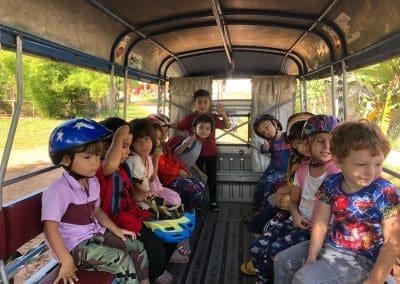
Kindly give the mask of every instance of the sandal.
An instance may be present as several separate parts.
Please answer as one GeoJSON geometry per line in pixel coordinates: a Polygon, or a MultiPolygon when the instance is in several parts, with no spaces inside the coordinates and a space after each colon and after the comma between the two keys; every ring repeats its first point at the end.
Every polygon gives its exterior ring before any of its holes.
{"type": "Polygon", "coordinates": [[[241,272],[247,275],[251,276],[255,276],[256,274],[256,272],[253,264],[251,260],[248,261],[243,263],[240,268],[241,272]]]}

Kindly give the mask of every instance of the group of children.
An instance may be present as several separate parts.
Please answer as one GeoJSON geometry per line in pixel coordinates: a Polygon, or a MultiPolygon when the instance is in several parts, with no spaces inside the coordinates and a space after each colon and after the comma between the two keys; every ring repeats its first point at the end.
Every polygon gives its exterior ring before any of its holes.
{"type": "Polygon", "coordinates": [[[335,116],[300,113],[290,117],[288,121],[287,133],[281,133],[282,125],[271,115],[262,115],[255,119],[253,124],[254,132],[267,141],[259,151],[271,155],[271,162],[256,188],[252,210],[244,219],[255,238],[250,249],[251,260],[242,264],[241,271],[247,274],[256,274],[258,283],[383,283],[400,254],[400,196],[398,190],[388,181],[380,177],[384,161],[390,150],[390,143],[377,126],[367,121],[349,122],[339,123],[335,116]],[[283,200],[288,200],[287,194],[291,194],[288,204],[283,200]]]}
{"type": "MultiPolygon", "coordinates": [[[[194,92],[194,111],[175,124],[171,124],[166,116],[159,114],[128,122],[112,116],[98,123],[89,119],[72,119],[55,128],[49,139],[49,153],[53,163],[62,165],[65,170],[59,179],[52,183],[43,194],[42,217],[46,239],[54,255],[62,266],[55,282],[75,283],[78,279],[76,275],[77,268],[112,272],[119,283],[171,283],[173,277],[165,270],[169,260],[183,264],[189,260],[190,247],[187,241],[176,244],[164,242],[143,224],[152,217],[149,201],[154,199],[166,206],[177,206],[183,203],[185,210],[201,209],[205,187],[209,188],[210,208],[215,212],[219,209],[216,199],[216,174],[217,152],[214,130],[230,128],[229,120],[222,106],[217,104],[217,114],[210,114],[211,100],[210,95],[205,89],[194,92]],[[188,131],[190,136],[169,138],[169,127],[188,131]]],[[[269,154],[271,162],[256,187],[252,210],[244,219],[255,238],[250,248],[251,258],[240,267],[245,274],[256,274],[258,283],[323,283],[365,283],[383,283],[400,253],[400,203],[399,193],[391,183],[380,177],[384,160],[390,149],[389,142],[377,126],[366,121],[340,123],[334,116],[318,115],[302,112],[288,118],[287,131],[282,133],[282,124],[273,116],[266,114],[256,117],[253,123],[253,131],[266,141],[260,148],[260,154],[269,154]]]]}
{"type": "Polygon", "coordinates": [[[210,192],[210,205],[213,211],[218,211],[216,200],[216,153],[215,128],[230,128],[229,121],[222,106],[217,106],[218,115],[209,113],[211,105],[210,93],[202,89],[194,93],[195,112],[186,116],[173,127],[182,130],[188,130],[192,136],[173,145],[167,143],[170,125],[168,117],[161,115],[151,115],[146,118],[133,120],[128,122],[116,117],[110,117],[98,123],[89,119],[71,119],[56,127],[50,135],[49,152],[53,164],[61,164],[65,170],[60,178],[48,186],[42,197],[42,216],[46,240],[54,255],[61,265],[59,273],[55,282],[74,283],[79,280],[76,275],[77,268],[111,272],[119,283],[171,283],[173,277],[165,269],[169,261],[181,263],[187,262],[190,252],[190,247],[187,241],[176,244],[164,242],[143,224],[153,216],[148,203],[155,198],[167,206],[176,206],[182,202],[187,211],[201,208],[206,184],[210,192]],[[199,179],[190,171],[194,167],[199,179]]]}

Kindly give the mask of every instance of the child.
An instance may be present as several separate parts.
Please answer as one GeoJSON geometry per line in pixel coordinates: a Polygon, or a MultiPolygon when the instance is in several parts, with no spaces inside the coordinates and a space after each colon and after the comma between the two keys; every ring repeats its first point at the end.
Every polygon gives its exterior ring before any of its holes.
{"type": "MultiPolygon", "coordinates": [[[[161,138],[162,153],[159,157],[158,164],[158,175],[162,184],[178,192],[184,205],[186,212],[200,207],[203,200],[205,187],[204,183],[195,177],[192,176],[190,172],[182,162],[174,154],[170,146],[166,141],[168,141],[169,128],[168,124],[170,120],[165,116],[158,115],[157,118],[162,129],[161,138]]],[[[155,117],[155,114],[150,117],[155,117]]]]}
{"type": "Polygon", "coordinates": [[[310,239],[311,221],[316,213],[313,213],[314,203],[314,194],[327,175],[338,172],[332,161],[329,146],[330,131],[336,126],[338,122],[334,116],[318,115],[310,118],[305,123],[302,134],[302,138],[307,138],[310,151],[310,160],[305,162],[297,168],[291,193],[291,200],[289,206],[291,217],[283,222],[273,224],[269,224],[263,236],[253,242],[251,248],[251,257],[260,283],[268,283],[273,281],[273,268],[272,257],[281,251],[300,242],[310,239]]]}
{"type": "Polygon", "coordinates": [[[210,143],[210,135],[214,129],[214,122],[213,118],[209,115],[198,115],[193,121],[193,135],[188,137],[182,141],[182,137],[173,137],[169,143],[173,149],[174,153],[184,164],[188,169],[193,169],[194,174],[204,182],[208,181],[207,180],[207,176],[197,167],[196,162],[200,155],[203,143],[204,144],[210,143]]]}
{"type": "Polygon", "coordinates": [[[390,145],[388,140],[377,126],[366,121],[344,123],[334,130],[331,142],[332,152],[335,162],[343,172],[328,177],[317,193],[322,204],[314,220],[310,246],[306,263],[294,276],[293,283],[314,283],[320,279],[324,279],[324,283],[384,283],[386,277],[389,273],[400,253],[400,203],[399,194],[390,182],[380,177],[384,160],[390,150],[390,145]],[[327,224],[332,220],[329,232],[327,224]]]}
{"type": "Polygon", "coordinates": [[[181,203],[179,194],[172,190],[162,186],[158,178],[154,173],[153,158],[149,155],[154,152],[156,143],[156,134],[152,125],[147,119],[137,119],[130,122],[130,125],[133,137],[133,142],[131,146],[132,153],[126,161],[131,171],[134,186],[144,198],[142,202],[147,200],[148,195],[161,197],[169,205],[177,205],[181,203]]]}
{"type": "MultiPolygon", "coordinates": [[[[264,144],[260,146],[260,154],[270,154],[270,163],[257,184],[253,198],[252,210],[243,218],[244,223],[251,222],[258,215],[261,217],[260,213],[265,210],[270,211],[272,205],[270,200],[278,185],[283,185],[286,181],[286,175],[290,157],[292,153],[291,147],[287,140],[286,133],[281,133],[282,125],[276,118],[268,114],[264,114],[255,118],[253,125],[253,129],[256,135],[266,140],[264,144]]],[[[265,223],[263,223],[261,227],[261,229],[265,223]]]]}
{"type": "Polygon", "coordinates": [[[107,271],[113,273],[115,278],[124,283],[148,283],[148,267],[147,256],[142,243],[137,240],[134,232],[117,227],[99,207],[100,203],[99,195],[100,189],[98,181],[95,175],[100,163],[100,154],[102,150],[102,140],[111,135],[110,131],[94,121],[87,119],[71,119],[56,127],[51,134],[49,142],[49,151],[52,162],[57,165],[61,163],[65,170],[61,177],[49,186],[43,194],[42,201],[42,218],[46,240],[55,256],[61,264],[61,269],[55,282],[73,283],[79,280],[75,273],[78,268],[90,270],[107,271]]]}
{"type": "MultiPolygon", "coordinates": [[[[213,211],[219,211],[219,207],[216,201],[216,176],[217,154],[215,135],[215,129],[211,133],[207,143],[203,143],[200,155],[196,163],[200,170],[204,171],[208,178],[207,183],[209,189],[210,199],[210,206],[213,211]]],[[[193,132],[193,121],[199,114],[209,114],[211,105],[211,99],[210,94],[207,90],[201,89],[194,92],[194,104],[195,112],[189,114],[176,124],[176,128],[180,130],[187,130],[191,135],[193,132]]],[[[210,114],[214,121],[215,128],[226,129],[230,128],[230,122],[222,105],[217,102],[216,107],[217,114],[210,114]]]]}
{"type": "Polygon", "coordinates": [[[127,122],[117,117],[110,117],[100,123],[114,132],[114,136],[104,141],[104,144],[107,152],[105,158],[96,174],[100,182],[102,198],[101,206],[107,215],[117,224],[136,233],[138,237],[143,243],[148,255],[149,263],[149,276],[152,281],[154,278],[156,283],[170,283],[172,280],[172,275],[165,270],[169,259],[175,249],[175,245],[165,244],[150,230],[144,226],[143,220],[149,219],[152,215],[149,211],[143,210],[137,206],[132,197],[134,190],[131,182],[129,169],[125,162],[130,152],[130,146],[132,142],[132,136],[127,122]]]}
{"type": "MultiPolygon", "coordinates": [[[[290,198],[290,192],[293,185],[294,175],[295,171],[300,164],[308,158],[309,152],[305,144],[306,144],[301,137],[302,130],[307,118],[314,116],[310,113],[303,112],[301,113],[296,113],[289,117],[287,125],[287,136],[293,151],[293,153],[289,160],[289,168],[287,174],[287,184],[277,189],[276,192],[271,195],[271,206],[266,207],[249,222],[248,227],[249,231],[254,234],[255,239],[260,237],[264,227],[269,221],[273,220],[273,222],[284,222],[290,215],[288,209],[290,198]]],[[[252,261],[250,260],[241,264],[241,270],[244,274],[251,275],[255,275],[255,270],[252,261]]]]}

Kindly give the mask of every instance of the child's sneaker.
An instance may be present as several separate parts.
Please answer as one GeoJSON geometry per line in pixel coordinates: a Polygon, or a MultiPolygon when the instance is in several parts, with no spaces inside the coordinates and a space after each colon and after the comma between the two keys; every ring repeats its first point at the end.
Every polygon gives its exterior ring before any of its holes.
{"type": "Polygon", "coordinates": [[[212,201],[214,202],[210,202],[210,207],[212,211],[217,212],[219,211],[219,207],[217,203],[218,202],[212,201]]]}
{"type": "Polygon", "coordinates": [[[180,253],[178,249],[176,249],[170,259],[170,262],[182,264],[190,262],[189,261],[189,255],[187,255],[180,253]]]}
{"type": "Polygon", "coordinates": [[[159,276],[155,279],[155,283],[158,284],[168,284],[172,283],[173,278],[171,274],[166,270],[165,270],[162,275],[159,276]]]}

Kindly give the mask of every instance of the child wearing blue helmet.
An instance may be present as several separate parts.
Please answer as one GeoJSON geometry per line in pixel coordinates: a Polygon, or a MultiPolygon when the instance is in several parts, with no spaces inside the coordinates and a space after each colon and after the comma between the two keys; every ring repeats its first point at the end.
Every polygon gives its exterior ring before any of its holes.
{"type": "Polygon", "coordinates": [[[113,133],[91,119],[71,119],[56,127],[50,135],[49,146],[49,155],[54,164],[62,164],[65,170],[59,179],[48,186],[42,197],[42,218],[46,240],[54,255],[61,264],[59,273],[54,283],[74,283],[79,280],[76,275],[77,269],[104,271],[113,273],[117,281],[125,283],[149,283],[147,254],[142,243],[136,239],[136,235],[132,232],[117,227],[99,207],[100,203],[99,194],[100,190],[99,183],[95,175],[100,163],[100,155],[102,151],[102,140],[113,133]]]}

